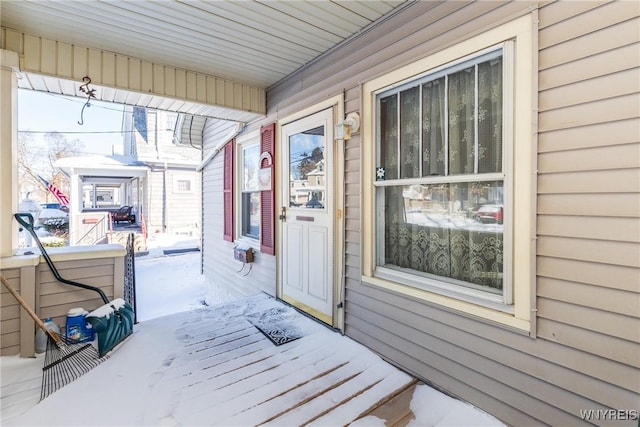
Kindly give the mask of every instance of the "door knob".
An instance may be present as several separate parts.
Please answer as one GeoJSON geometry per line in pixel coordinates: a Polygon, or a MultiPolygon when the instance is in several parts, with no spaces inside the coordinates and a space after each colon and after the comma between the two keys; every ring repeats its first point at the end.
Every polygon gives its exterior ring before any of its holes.
{"type": "Polygon", "coordinates": [[[286,222],[286,207],[282,206],[284,207],[281,207],[281,214],[279,215],[279,219],[284,222],[286,222]]]}

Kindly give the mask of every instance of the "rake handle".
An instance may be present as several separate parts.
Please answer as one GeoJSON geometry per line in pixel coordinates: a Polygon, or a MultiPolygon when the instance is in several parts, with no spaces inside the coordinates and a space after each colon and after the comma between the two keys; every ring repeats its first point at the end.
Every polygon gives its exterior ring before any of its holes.
{"type": "Polygon", "coordinates": [[[53,262],[48,254],[34,229],[34,220],[31,213],[17,213],[13,215],[17,221],[28,231],[39,247],[40,251],[56,280],[66,284],[94,291],[98,293],[105,304],[110,303],[105,293],[100,288],[73,281],[63,278],[59,273],[53,262]]]}
{"type": "Polygon", "coordinates": [[[27,304],[24,300],[9,284],[2,274],[0,274],[0,280],[6,288],[19,303],[22,307],[36,323],[38,326],[54,340],[57,345],[61,342],[61,338],[54,332],[47,329],[44,323],[37,315],[27,304]]]}

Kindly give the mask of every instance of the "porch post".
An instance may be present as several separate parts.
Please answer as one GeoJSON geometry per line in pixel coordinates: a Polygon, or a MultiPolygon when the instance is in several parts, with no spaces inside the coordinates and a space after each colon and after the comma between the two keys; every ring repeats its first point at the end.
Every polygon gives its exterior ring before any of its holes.
{"type": "Polygon", "coordinates": [[[70,195],[71,195],[69,208],[70,213],[76,214],[82,212],[83,207],[82,204],[83,198],[82,187],[80,183],[80,179],[78,175],[72,170],[70,178],[70,195]]]}
{"type": "Polygon", "coordinates": [[[2,49],[0,53],[0,258],[13,256],[13,250],[18,247],[17,225],[12,216],[17,209],[18,203],[17,156],[17,71],[19,67],[19,58],[18,53],[2,49]]]}
{"type": "Polygon", "coordinates": [[[79,177],[72,168],[70,178],[70,191],[69,222],[69,245],[75,245],[78,239],[82,237],[80,231],[82,225],[78,222],[80,219],[78,214],[82,211],[82,190],[79,177]]]}

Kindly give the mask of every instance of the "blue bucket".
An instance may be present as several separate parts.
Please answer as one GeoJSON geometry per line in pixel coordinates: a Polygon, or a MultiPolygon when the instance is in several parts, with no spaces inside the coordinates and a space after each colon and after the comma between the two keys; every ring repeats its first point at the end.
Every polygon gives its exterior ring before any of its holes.
{"type": "Polygon", "coordinates": [[[91,325],[87,323],[86,319],[87,311],[81,308],[72,308],[67,312],[65,331],[65,335],[69,341],[75,343],[90,342],[94,340],[94,333],[91,325]]]}

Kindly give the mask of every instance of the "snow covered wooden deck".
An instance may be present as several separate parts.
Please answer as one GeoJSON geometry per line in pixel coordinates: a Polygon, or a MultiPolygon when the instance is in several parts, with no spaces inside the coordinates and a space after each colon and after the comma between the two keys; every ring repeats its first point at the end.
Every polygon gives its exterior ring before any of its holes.
{"type": "Polygon", "coordinates": [[[346,425],[379,406],[381,402],[414,383],[411,377],[388,364],[361,346],[318,324],[264,295],[204,311],[193,312],[190,317],[176,333],[177,337],[184,345],[183,350],[166,360],[166,380],[188,405],[178,405],[170,416],[184,425],[200,425],[206,420],[217,425],[263,425],[286,426],[317,425],[346,425]],[[276,315],[292,316],[303,334],[301,338],[277,347],[248,321],[246,316],[276,308],[276,315]]]}
{"type": "Polygon", "coordinates": [[[315,425],[347,425],[379,408],[382,403],[416,383],[412,377],[390,365],[362,346],[298,313],[293,309],[265,295],[257,295],[250,298],[214,307],[208,307],[157,319],[137,325],[133,335],[114,351],[109,359],[87,374],[48,397],[23,415],[2,420],[4,425],[211,425],[238,426],[261,425],[288,426],[315,425]],[[298,339],[279,346],[275,345],[247,319],[269,317],[270,313],[292,322],[302,336],[298,339]]]}

